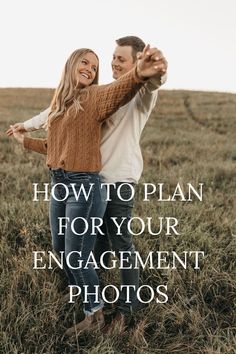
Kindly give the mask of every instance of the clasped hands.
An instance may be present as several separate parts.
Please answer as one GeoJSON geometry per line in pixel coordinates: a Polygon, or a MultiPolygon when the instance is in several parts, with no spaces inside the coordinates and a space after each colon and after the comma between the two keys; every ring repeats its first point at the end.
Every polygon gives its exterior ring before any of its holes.
{"type": "Polygon", "coordinates": [[[138,53],[137,58],[138,59],[137,64],[137,73],[140,79],[143,79],[158,75],[162,76],[166,73],[168,64],[163,54],[159,49],[155,48],[151,48],[150,45],[146,45],[142,53],[138,53]]]}

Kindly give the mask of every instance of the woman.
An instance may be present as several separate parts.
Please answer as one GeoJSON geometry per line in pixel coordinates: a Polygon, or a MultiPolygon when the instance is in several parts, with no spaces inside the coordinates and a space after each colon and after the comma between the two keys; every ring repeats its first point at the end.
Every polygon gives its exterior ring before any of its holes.
{"type": "MultiPolygon", "coordinates": [[[[64,258],[64,268],[69,279],[69,283],[80,287],[84,305],[85,319],[76,326],[76,330],[80,331],[104,325],[104,319],[102,311],[103,303],[101,297],[97,298],[93,295],[100,284],[95,270],[91,265],[86,270],[84,266],[89,254],[94,248],[96,236],[91,234],[91,217],[102,217],[105,211],[104,192],[101,188],[99,173],[101,167],[100,146],[100,135],[102,123],[120,107],[128,102],[141,87],[145,79],[156,74],[155,58],[150,54],[149,47],[145,47],[136,67],[118,80],[109,85],[97,86],[98,78],[98,68],[99,64],[97,55],[91,49],[80,49],[73,52],[67,61],[63,72],[62,77],[51,104],[51,110],[46,125],[48,132],[48,139],[35,139],[27,137],[20,133],[14,133],[15,138],[27,148],[47,155],[47,162],[52,178],[52,184],[57,186],[50,204],[50,222],[54,251],[59,252],[65,252],[65,257],[69,257],[70,268],[66,263],[64,258]],[[59,218],[66,218],[70,223],[77,218],[75,225],[76,233],[72,231],[69,223],[63,236],[59,230],[59,218]],[[82,226],[79,222],[79,217],[84,218],[87,222],[88,227],[87,232],[80,236],[82,232],[82,226]],[[82,186],[86,193],[90,192],[87,200],[82,192],[77,201],[76,194],[82,186]],[[78,269],[78,259],[83,266],[78,269]]],[[[67,330],[67,334],[71,334],[75,328],[67,330]]]]}

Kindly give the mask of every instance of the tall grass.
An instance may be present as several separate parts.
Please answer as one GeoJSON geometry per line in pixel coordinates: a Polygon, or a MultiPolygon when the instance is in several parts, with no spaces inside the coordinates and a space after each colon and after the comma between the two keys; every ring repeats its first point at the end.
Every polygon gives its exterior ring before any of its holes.
{"type": "MultiPolygon", "coordinates": [[[[137,193],[134,215],[142,217],[152,216],[154,228],[158,228],[158,217],[173,216],[179,219],[180,235],[166,236],[164,232],[158,236],[150,235],[146,232],[134,238],[137,249],[144,258],[151,251],[181,251],[200,250],[205,252],[205,258],[201,263],[201,270],[194,270],[191,261],[186,269],[165,270],[147,269],[141,272],[141,283],[155,287],[159,284],[167,284],[169,301],[164,304],[151,303],[144,309],[136,314],[134,325],[121,335],[118,331],[109,336],[96,332],[69,339],[64,338],[64,331],[80,316],[81,304],[72,305],[62,302],[66,281],[59,269],[49,270],[33,270],[32,252],[36,250],[51,250],[50,230],[48,224],[48,203],[32,201],[32,183],[48,182],[49,178],[45,163],[45,157],[25,151],[13,140],[1,133],[0,170],[1,206],[0,210],[1,230],[1,272],[0,293],[1,297],[0,328],[0,352],[6,354],[60,354],[64,353],[143,354],[151,353],[236,354],[236,273],[236,219],[236,96],[231,94],[182,91],[161,91],[158,104],[151,117],[143,134],[141,141],[145,168],[137,193]],[[143,182],[164,183],[166,192],[172,193],[178,181],[185,189],[186,183],[204,183],[204,201],[160,203],[155,196],[148,202],[142,202],[142,186],[143,182]]],[[[0,89],[0,123],[2,132],[8,128],[9,124],[27,119],[48,106],[53,90],[39,89],[0,89]]],[[[119,271],[115,270],[103,275],[103,281],[119,285],[119,271]]]]}

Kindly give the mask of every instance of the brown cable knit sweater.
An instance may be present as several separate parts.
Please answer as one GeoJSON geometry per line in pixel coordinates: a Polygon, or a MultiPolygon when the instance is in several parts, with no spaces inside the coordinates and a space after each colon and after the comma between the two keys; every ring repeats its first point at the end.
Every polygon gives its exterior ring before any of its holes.
{"type": "MultiPolygon", "coordinates": [[[[103,121],[109,117],[122,106],[132,99],[136,93],[142,86],[143,82],[138,77],[136,73],[136,67],[128,73],[124,75],[119,79],[108,85],[92,85],[87,88],[89,95],[87,100],[82,104],[84,111],[80,110],[75,116],[64,116],[54,120],[48,130],[48,135],[47,139],[37,139],[28,137],[24,137],[23,144],[25,148],[47,155],[47,166],[53,168],[61,168],[67,171],[88,172],[99,172],[101,168],[100,143],[101,127],[103,121]]],[[[85,93],[81,92],[81,102],[83,100],[85,93]]]]}

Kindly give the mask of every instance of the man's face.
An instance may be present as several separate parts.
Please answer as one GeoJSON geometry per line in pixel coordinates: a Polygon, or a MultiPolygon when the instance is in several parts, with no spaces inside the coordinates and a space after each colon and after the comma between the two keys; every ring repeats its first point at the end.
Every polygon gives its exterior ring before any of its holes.
{"type": "Polygon", "coordinates": [[[112,67],[113,77],[114,79],[118,79],[118,78],[132,69],[135,65],[135,61],[133,60],[132,53],[132,47],[130,46],[117,46],[114,51],[112,63],[111,62],[112,67]]]}

